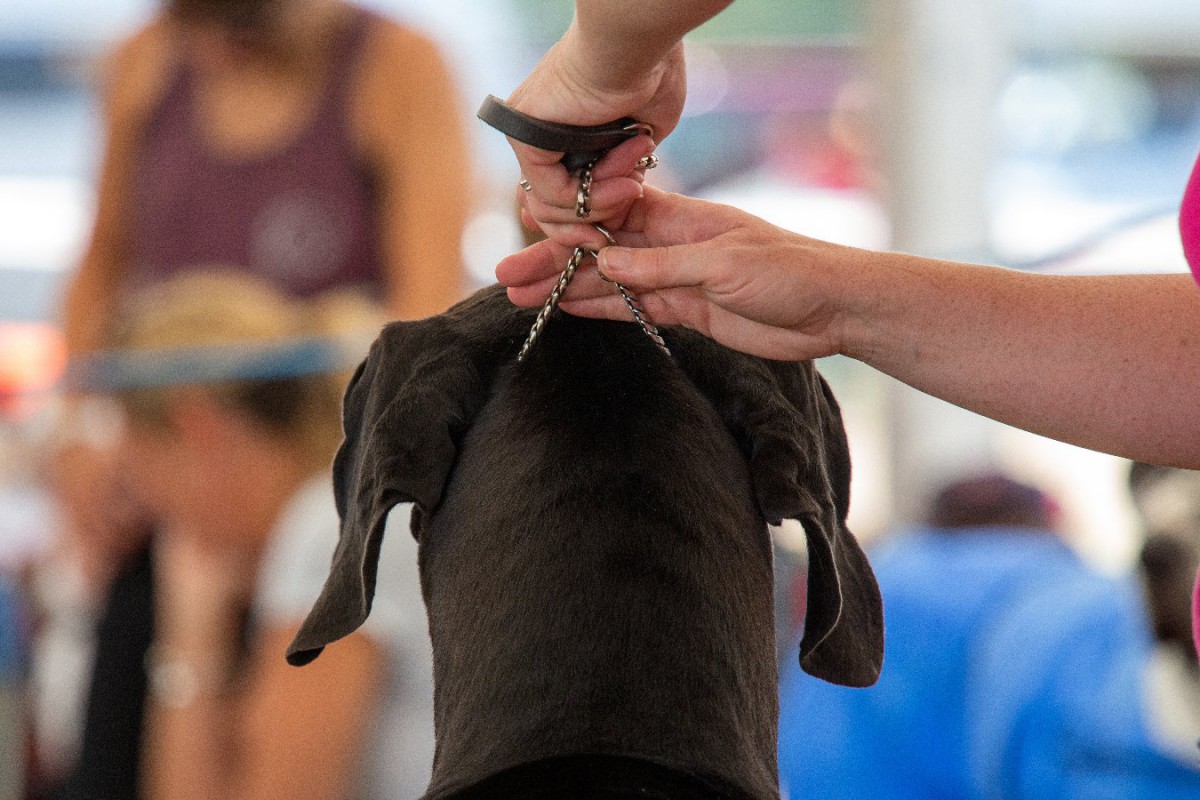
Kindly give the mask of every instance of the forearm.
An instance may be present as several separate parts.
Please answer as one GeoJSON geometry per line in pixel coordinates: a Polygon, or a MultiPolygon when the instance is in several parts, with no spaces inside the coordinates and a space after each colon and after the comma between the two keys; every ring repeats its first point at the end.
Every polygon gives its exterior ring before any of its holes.
{"type": "Polygon", "coordinates": [[[152,703],[148,719],[144,790],[147,800],[229,800],[233,797],[229,772],[232,746],[222,735],[228,728],[234,713],[227,703],[215,696],[207,695],[180,709],[152,703]]]}
{"type": "Polygon", "coordinates": [[[155,539],[155,638],[147,660],[149,685],[144,784],[147,800],[239,800],[244,779],[244,750],[240,727],[244,688],[240,669],[244,618],[255,561],[250,552],[227,544],[216,547],[206,546],[203,531],[186,520],[168,518],[155,539]]]}
{"type": "Polygon", "coordinates": [[[431,58],[432,65],[421,72],[427,76],[427,85],[415,93],[408,106],[412,114],[426,122],[425,130],[415,130],[394,144],[395,153],[389,164],[383,213],[391,228],[384,232],[389,294],[389,309],[398,319],[414,319],[440,313],[462,297],[465,282],[462,247],[462,240],[472,200],[477,194],[476,178],[471,169],[466,125],[459,115],[458,93],[440,60],[431,58]]]}
{"type": "MultiPolygon", "coordinates": [[[[1189,275],[1047,276],[846,247],[790,233],[734,208],[647,189],[617,233],[622,246],[601,249],[599,264],[605,275],[636,290],[646,313],[660,325],[683,324],[728,346],[770,359],[802,360],[839,353],[856,358],[922,391],[1007,424],[1084,447],[1155,463],[1200,468],[1200,428],[1195,399],[1200,393],[1200,293],[1189,275]]],[[[561,244],[536,245],[501,262],[496,271],[515,303],[533,306],[541,304],[561,265],[561,244]]],[[[581,270],[561,308],[571,314],[626,320],[628,310],[595,270],[581,270]]]]}
{"type": "Polygon", "coordinates": [[[357,88],[352,113],[364,158],[371,166],[378,193],[379,249],[382,260],[385,305],[389,316],[398,319],[414,319],[438,313],[460,299],[465,282],[461,243],[472,199],[477,196],[468,142],[468,128],[461,112],[459,92],[437,46],[431,41],[397,25],[380,26],[362,82],[357,88]]]}
{"type": "Polygon", "coordinates": [[[1200,430],[1194,400],[1200,393],[1200,294],[1187,275],[1140,275],[1085,277],[1044,276],[986,267],[971,267],[898,254],[862,254],[857,263],[843,336],[843,351],[920,390],[1013,426],[1091,449],[1154,462],[1200,468],[1200,430]]]}
{"type": "Polygon", "coordinates": [[[238,772],[236,739],[237,709],[228,679],[233,654],[191,635],[177,635],[166,632],[158,636],[150,657],[149,672],[151,684],[147,723],[144,788],[147,800],[230,800],[237,797],[238,772]]]}
{"type": "Polygon", "coordinates": [[[158,72],[145,66],[144,50],[154,48],[161,26],[153,25],[122,46],[113,58],[104,97],[106,142],[97,191],[96,212],[86,251],[66,291],[62,312],[67,348],[72,355],[102,348],[116,309],[117,299],[130,257],[128,227],[132,175],[138,156],[147,74],[158,72]]]}
{"type": "MultiPolygon", "coordinates": [[[[294,636],[299,623],[281,628],[273,620],[251,646],[234,691],[209,691],[202,678],[196,697],[181,707],[152,698],[147,733],[145,800],[258,800],[277,797],[292,800],[341,800],[354,796],[364,745],[369,741],[387,665],[385,652],[360,631],[345,638],[318,662],[301,670],[286,664],[280,655],[294,636]]],[[[183,650],[197,660],[213,654],[210,647],[202,652],[183,650]]]]}
{"type": "Polygon", "coordinates": [[[64,294],[62,316],[65,342],[69,353],[74,356],[103,348],[109,322],[112,318],[116,289],[113,283],[111,272],[95,263],[95,257],[89,255],[73,277],[64,294]]]}
{"type": "Polygon", "coordinates": [[[465,220],[463,209],[450,203],[447,215],[429,219],[426,225],[415,224],[418,220],[410,219],[402,229],[410,234],[389,243],[387,287],[385,310],[390,318],[405,320],[417,319],[440,313],[462,298],[465,282],[460,243],[465,220]]]}
{"type": "Polygon", "coordinates": [[[576,15],[566,37],[580,57],[577,66],[589,76],[595,85],[611,88],[619,87],[631,77],[640,77],[660,62],[681,40],[684,35],[713,17],[731,4],[731,0],[576,0],[576,15]]]}

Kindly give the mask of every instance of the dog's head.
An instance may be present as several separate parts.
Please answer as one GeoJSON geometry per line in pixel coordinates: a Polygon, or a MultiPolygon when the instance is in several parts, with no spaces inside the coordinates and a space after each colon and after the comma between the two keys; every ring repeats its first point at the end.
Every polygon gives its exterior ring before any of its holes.
{"type": "MultiPolygon", "coordinates": [[[[497,369],[514,358],[531,322],[531,313],[512,307],[499,287],[481,291],[441,316],[386,328],[352,379],[344,403],[345,440],[334,463],[334,488],[343,526],[329,577],[315,606],[288,650],[288,661],[299,666],[313,660],[327,644],[355,630],[369,615],[386,515],[398,503],[413,502],[413,533],[419,537],[425,519],[437,510],[466,430],[488,397],[497,369]]],[[[809,568],[807,612],[800,663],[810,674],[843,685],[869,686],[878,678],[882,662],[883,636],[881,599],[871,568],[845,523],[849,499],[850,461],[841,416],[831,391],[812,365],[773,362],[730,351],[693,332],[675,328],[666,334],[677,364],[708,399],[741,446],[750,469],[758,504],[766,521],[799,520],[807,533],[809,568]]]]}

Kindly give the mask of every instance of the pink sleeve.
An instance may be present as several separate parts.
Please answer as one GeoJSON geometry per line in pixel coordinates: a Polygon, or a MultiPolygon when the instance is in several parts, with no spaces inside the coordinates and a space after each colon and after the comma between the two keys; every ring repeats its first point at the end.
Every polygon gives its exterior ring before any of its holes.
{"type": "Polygon", "coordinates": [[[1198,572],[1193,594],[1192,611],[1193,642],[1196,649],[1198,658],[1200,658],[1200,572],[1198,572]]]}
{"type": "MultiPolygon", "coordinates": [[[[1182,244],[1185,256],[1196,279],[1200,283],[1200,159],[1198,159],[1189,180],[1181,205],[1179,223],[1182,244]]],[[[1192,611],[1193,637],[1194,644],[1200,658],[1200,573],[1198,573],[1193,593],[1192,611]]]]}
{"type": "Polygon", "coordinates": [[[1181,205],[1179,219],[1180,234],[1185,256],[1198,282],[1200,282],[1200,159],[1198,159],[1190,178],[1181,205]]]}

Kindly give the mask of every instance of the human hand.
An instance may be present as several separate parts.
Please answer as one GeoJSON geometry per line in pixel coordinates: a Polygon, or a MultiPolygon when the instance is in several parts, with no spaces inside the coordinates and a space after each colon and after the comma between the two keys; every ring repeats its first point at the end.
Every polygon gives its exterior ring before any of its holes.
{"type": "MultiPolygon", "coordinates": [[[[599,267],[608,279],[622,283],[636,293],[644,310],[656,324],[680,324],[698,331],[734,349],[773,359],[800,360],[842,352],[844,327],[843,287],[853,278],[866,252],[792,234],[735,208],[647,188],[643,197],[630,207],[623,230],[613,232],[620,246],[601,249],[599,267]]],[[[544,302],[570,251],[548,239],[502,260],[496,270],[498,280],[509,287],[509,298],[518,305],[536,306],[544,302]]],[[[581,316],[628,320],[624,301],[593,267],[580,269],[561,304],[564,311],[581,316]]]]}
{"type": "MultiPolygon", "coordinates": [[[[642,175],[636,165],[678,124],[687,88],[682,44],[675,45],[654,65],[625,74],[607,64],[601,54],[589,51],[588,43],[574,24],[507,100],[510,107],[539,119],[577,125],[599,124],[628,116],[653,126],[654,137],[640,135],[620,145],[600,160],[593,173],[590,220],[619,226],[630,203],[642,194],[642,175]]],[[[604,240],[590,225],[583,223],[574,215],[578,178],[569,174],[560,162],[562,154],[536,148],[509,139],[531,190],[518,193],[529,222],[566,247],[581,244],[599,246],[604,240]]]]}

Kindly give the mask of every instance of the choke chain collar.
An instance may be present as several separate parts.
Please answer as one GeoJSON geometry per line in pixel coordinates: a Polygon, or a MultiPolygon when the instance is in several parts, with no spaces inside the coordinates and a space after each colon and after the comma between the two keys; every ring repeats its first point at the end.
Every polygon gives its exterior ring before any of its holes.
{"type": "MultiPolygon", "coordinates": [[[[534,322],[528,335],[518,354],[518,362],[523,359],[542,332],[548,319],[559,303],[579,267],[587,257],[598,258],[598,252],[582,247],[576,247],[534,322]]],[[[626,287],[620,283],[601,276],[605,280],[613,284],[621,295],[634,321],[665,355],[670,356],[670,352],[662,336],[641,307],[635,295],[626,287]]],[[[581,191],[582,201],[578,203],[576,210],[577,216],[587,217],[587,193],[581,191]]],[[[593,223],[593,227],[602,234],[610,245],[617,244],[611,233],[599,224],[593,223]]],[[[589,175],[594,163],[585,168],[589,175]]],[[[658,164],[656,160],[647,167],[658,164]]]]}
{"type": "MultiPolygon", "coordinates": [[[[539,120],[512,109],[490,94],[479,109],[478,118],[509,136],[532,146],[564,153],[562,164],[581,181],[576,196],[575,216],[585,220],[590,214],[590,195],[594,166],[606,152],[622,142],[643,132],[653,134],[653,129],[649,125],[627,118],[596,126],[575,126],[539,120]]],[[[523,360],[544,329],[548,319],[560,302],[576,272],[586,257],[597,258],[597,252],[583,247],[576,247],[536,319],[518,355],[518,361],[523,360]]],[[[634,321],[662,352],[669,356],[670,352],[658,330],[641,307],[635,295],[625,285],[606,279],[618,289],[634,321]]],[[[639,161],[638,168],[651,169],[658,165],[658,158],[652,154],[639,161]]],[[[592,223],[609,244],[616,244],[612,234],[600,225],[592,223]]],[[[522,179],[522,187],[529,191],[528,182],[522,179]]]]}

